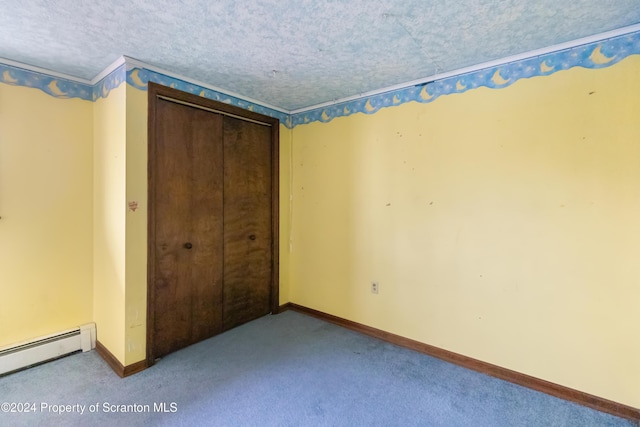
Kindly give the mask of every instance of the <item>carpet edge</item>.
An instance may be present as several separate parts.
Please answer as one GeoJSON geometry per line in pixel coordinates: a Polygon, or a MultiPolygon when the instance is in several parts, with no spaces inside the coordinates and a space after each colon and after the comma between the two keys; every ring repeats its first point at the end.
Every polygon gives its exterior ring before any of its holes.
{"type": "Polygon", "coordinates": [[[440,359],[477,372],[497,378],[565,400],[606,413],[634,421],[640,425],[640,409],[636,408],[551,382],[482,361],[391,333],[297,304],[289,302],[278,307],[278,314],[288,310],[308,315],[387,342],[440,359]]]}

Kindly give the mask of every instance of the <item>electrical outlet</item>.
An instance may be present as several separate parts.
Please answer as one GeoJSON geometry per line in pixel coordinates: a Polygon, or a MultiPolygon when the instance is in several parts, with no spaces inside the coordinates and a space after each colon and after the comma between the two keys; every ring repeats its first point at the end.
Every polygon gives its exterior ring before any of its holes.
{"type": "Polygon", "coordinates": [[[380,293],[379,292],[379,284],[376,282],[371,282],[371,293],[376,294],[380,293]]]}

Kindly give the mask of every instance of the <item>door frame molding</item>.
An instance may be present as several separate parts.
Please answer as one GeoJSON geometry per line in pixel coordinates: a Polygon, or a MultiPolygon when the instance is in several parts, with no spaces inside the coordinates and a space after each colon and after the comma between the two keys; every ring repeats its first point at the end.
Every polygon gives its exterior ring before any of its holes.
{"type": "Polygon", "coordinates": [[[156,113],[157,103],[159,99],[167,100],[220,114],[226,115],[271,127],[271,183],[272,197],[271,201],[272,235],[272,267],[270,309],[272,314],[278,313],[279,309],[279,138],[279,119],[271,117],[168,87],[149,81],[148,88],[148,140],[147,147],[148,151],[147,178],[148,187],[147,192],[148,199],[147,220],[147,309],[146,347],[147,363],[149,367],[155,363],[154,346],[155,314],[154,310],[155,302],[155,261],[156,257],[155,248],[156,237],[155,230],[155,186],[154,173],[156,169],[156,113]]]}

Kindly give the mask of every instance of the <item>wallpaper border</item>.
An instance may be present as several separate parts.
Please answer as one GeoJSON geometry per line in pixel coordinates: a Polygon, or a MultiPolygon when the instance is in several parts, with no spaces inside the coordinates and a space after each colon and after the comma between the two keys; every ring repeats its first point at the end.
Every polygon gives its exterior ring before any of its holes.
{"type": "Polygon", "coordinates": [[[343,117],[358,113],[372,114],[383,108],[401,105],[410,102],[430,103],[442,96],[460,93],[481,87],[499,89],[507,87],[522,79],[541,76],[548,76],[561,71],[576,67],[596,69],[612,66],[630,55],[640,54],[640,31],[575,47],[479,70],[453,76],[350,101],[293,114],[291,122],[291,127],[314,122],[328,122],[338,117],[343,117]]]}
{"type": "Polygon", "coordinates": [[[383,108],[396,106],[411,102],[429,103],[442,96],[461,93],[481,87],[499,89],[507,87],[522,79],[549,75],[576,67],[595,69],[609,67],[632,55],[640,54],[640,31],[630,33],[578,46],[503,64],[390,91],[291,114],[273,109],[260,104],[191,82],[186,78],[173,77],[168,73],[148,69],[137,61],[133,65],[124,59],[122,64],[95,84],[79,82],[46,74],[46,70],[36,71],[14,65],[0,63],[0,82],[10,85],[36,88],[56,98],[77,98],[89,101],[94,101],[108,96],[110,92],[124,82],[140,90],[146,90],[150,81],[195,94],[279,119],[288,128],[315,122],[328,122],[334,119],[359,113],[372,114],[383,108]]]}

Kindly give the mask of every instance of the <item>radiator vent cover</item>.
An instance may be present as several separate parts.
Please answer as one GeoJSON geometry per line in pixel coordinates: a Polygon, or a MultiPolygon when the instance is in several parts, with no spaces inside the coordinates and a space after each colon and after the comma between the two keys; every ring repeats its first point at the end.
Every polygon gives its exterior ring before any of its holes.
{"type": "Polygon", "coordinates": [[[1,348],[0,349],[0,375],[9,374],[36,365],[76,352],[81,351],[86,352],[95,348],[96,334],[95,324],[91,323],[75,329],[69,330],[1,348]]]}

